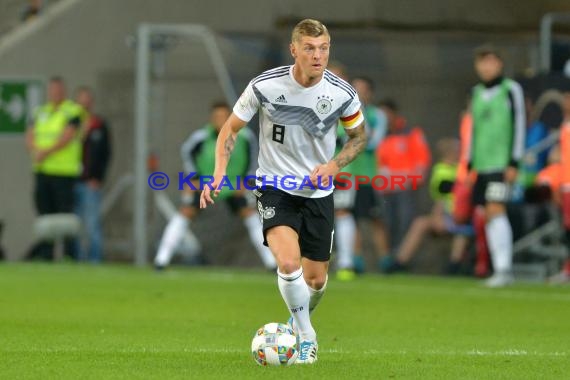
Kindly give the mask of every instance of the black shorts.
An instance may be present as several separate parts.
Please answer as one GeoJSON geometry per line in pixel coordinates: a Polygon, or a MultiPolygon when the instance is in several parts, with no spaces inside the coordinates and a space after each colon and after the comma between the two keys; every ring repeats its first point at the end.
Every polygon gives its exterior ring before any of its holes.
{"type": "Polygon", "coordinates": [[[380,195],[376,193],[372,185],[360,185],[358,190],[356,190],[353,212],[354,217],[356,220],[363,219],[381,219],[383,212],[382,211],[381,203],[378,198],[380,195]]]}
{"type": "MultiPolygon", "coordinates": [[[[231,196],[225,199],[225,201],[230,209],[232,213],[236,214],[242,209],[250,207],[252,208],[255,207],[255,197],[249,191],[242,195],[237,195],[231,196]]],[[[181,198],[181,205],[198,209],[200,208],[200,192],[194,192],[190,194],[183,194],[181,198]]]]}
{"type": "Polygon", "coordinates": [[[484,173],[478,174],[474,185],[472,199],[475,206],[484,206],[490,201],[501,203],[506,203],[510,196],[510,189],[504,180],[504,172],[493,172],[489,173],[484,173]]]}
{"type": "Polygon", "coordinates": [[[278,226],[289,226],[298,233],[301,256],[314,261],[326,262],[330,260],[334,228],[334,203],[332,194],[321,198],[307,198],[293,195],[271,187],[253,191],[257,197],[257,204],[263,225],[264,245],[267,245],[266,234],[270,228],[278,226]]]}

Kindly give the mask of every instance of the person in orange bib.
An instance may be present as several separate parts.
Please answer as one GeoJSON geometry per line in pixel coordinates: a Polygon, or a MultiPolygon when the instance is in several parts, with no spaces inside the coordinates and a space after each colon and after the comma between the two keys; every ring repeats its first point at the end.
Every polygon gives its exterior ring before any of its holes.
{"type": "MultiPolygon", "coordinates": [[[[561,155],[560,160],[562,173],[561,176],[561,184],[559,196],[563,215],[563,225],[566,231],[566,243],[570,253],[570,89],[563,93],[563,109],[564,119],[560,129],[560,151],[561,155]]],[[[561,272],[550,279],[551,283],[565,283],[570,282],[570,258],[567,258],[561,272]]]]}
{"type": "Polygon", "coordinates": [[[431,164],[431,152],[427,143],[422,128],[411,126],[400,113],[397,105],[392,99],[386,99],[379,104],[388,117],[388,133],[376,150],[377,166],[379,170],[378,174],[392,181],[398,177],[410,178],[415,175],[416,181],[407,180],[405,184],[397,186],[393,186],[381,191],[384,200],[385,220],[388,228],[390,240],[389,245],[392,255],[384,256],[378,263],[379,269],[384,272],[390,272],[395,260],[394,253],[398,251],[405,235],[416,215],[415,197],[413,193],[417,186],[425,183],[426,174],[431,164]]]}

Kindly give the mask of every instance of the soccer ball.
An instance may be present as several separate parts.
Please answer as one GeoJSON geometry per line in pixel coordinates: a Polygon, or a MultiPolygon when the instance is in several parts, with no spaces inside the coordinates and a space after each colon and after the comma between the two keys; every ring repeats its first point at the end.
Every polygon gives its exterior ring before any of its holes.
{"type": "Polygon", "coordinates": [[[297,346],[297,338],[290,326],[280,323],[268,323],[257,330],[252,341],[251,348],[253,357],[256,363],[263,366],[271,365],[278,366],[282,365],[287,366],[295,362],[299,353],[297,346]]]}

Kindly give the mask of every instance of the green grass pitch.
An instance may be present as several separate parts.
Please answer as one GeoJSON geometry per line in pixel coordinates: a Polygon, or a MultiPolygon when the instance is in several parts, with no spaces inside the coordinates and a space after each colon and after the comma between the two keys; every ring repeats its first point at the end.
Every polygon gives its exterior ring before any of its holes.
{"type": "Polygon", "coordinates": [[[319,361],[313,366],[279,368],[260,367],[252,360],[249,348],[253,333],[264,323],[287,320],[287,311],[279,296],[275,275],[263,272],[222,269],[172,269],[162,273],[125,266],[96,267],[65,264],[1,264],[0,269],[0,379],[106,379],[113,378],[136,379],[286,379],[570,379],[570,288],[523,284],[506,289],[486,290],[475,280],[401,276],[393,277],[365,276],[348,284],[330,280],[327,294],[312,318],[319,335],[319,361]]]}

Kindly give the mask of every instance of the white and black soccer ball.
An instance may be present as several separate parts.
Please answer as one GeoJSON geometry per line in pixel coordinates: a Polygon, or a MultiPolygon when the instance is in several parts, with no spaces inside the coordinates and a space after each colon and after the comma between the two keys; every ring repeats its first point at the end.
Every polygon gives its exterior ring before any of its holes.
{"type": "Polygon", "coordinates": [[[276,366],[288,366],[295,362],[299,353],[297,345],[297,338],[289,325],[280,323],[268,323],[257,330],[252,341],[251,348],[253,357],[256,363],[263,366],[271,365],[276,366]]]}

